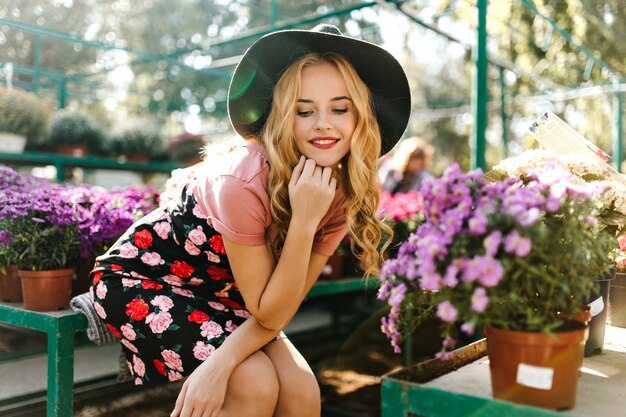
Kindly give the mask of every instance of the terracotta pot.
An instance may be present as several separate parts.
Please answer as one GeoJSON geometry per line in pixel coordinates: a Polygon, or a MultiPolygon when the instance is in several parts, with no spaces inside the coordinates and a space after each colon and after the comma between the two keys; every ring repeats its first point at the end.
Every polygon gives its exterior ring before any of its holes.
{"type": "Polygon", "coordinates": [[[37,271],[18,270],[22,280],[22,287],[24,303],[24,308],[28,310],[39,311],[50,311],[68,308],[71,296],[72,281],[75,268],[67,268],[69,269],[37,271]]]}
{"type": "Polygon", "coordinates": [[[6,274],[0,273],[0,301],[11,302],[22,302],[22,293],[21,282],[17,267],[13,265],[6,266],[6,274]]]}
{"type": "Polygon", "coordinates": [[[320,275],[320,279],[332,280],[339,279],[343,277],[343,267],[345,262],[346,256],[345,254],[334,254],[330,256],[320,275]]]}
{"type": "Polygon", "coordinates": [[[87,156],[87,146],[83,145],[58,145],[55,151],[59,154],[76,157],[83,157],[87,156]]]}
{"type": "Polygon", "coordinates": [[[575,404],[578,376],[582,363],[586,329],[582,323],[576,323],[577,330],[560,332],[556,333],[554,338],[544,333],[512,331],[490,328],[484,328],[487,342],[493,397],[518,403],[559,410],[573,408],[575,404]]]}
{"type": "Polygon", "coordinates": [[[626,328],[626,272],[617,272],[616,277],[612,282],[611,280],[609,295],[608,322],[611,326],[626,328]]]}

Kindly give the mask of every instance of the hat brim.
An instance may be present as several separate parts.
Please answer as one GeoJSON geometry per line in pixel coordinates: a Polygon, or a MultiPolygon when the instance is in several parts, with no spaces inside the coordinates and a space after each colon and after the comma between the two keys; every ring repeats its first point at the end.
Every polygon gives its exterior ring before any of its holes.
{"type": "Polygon", "coordinates": [[[384,155],[395,145],[406,129],[410,113],[410,90],[407,78],[400,64],[389,52],[374,44],[337,34],[300,30],[285,30],[266,35],[253,44],[244,55],[235,70],[230,84],[228,98],[228,110],[231,123],[238,134],[245,136],[258,134],[266,122],[269,113],[274,86],[285,69],[299,58],[310,53],[335,53],[346,57],[369,89],[373,100],[373,108],[381,130],[381,150],[384,155]]]}

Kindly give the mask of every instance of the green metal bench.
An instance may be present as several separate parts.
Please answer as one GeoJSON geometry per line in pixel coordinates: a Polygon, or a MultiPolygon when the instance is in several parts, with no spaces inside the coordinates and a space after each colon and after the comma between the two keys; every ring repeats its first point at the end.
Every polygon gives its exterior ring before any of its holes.
{"type": "MultiPolygon", "coordinates": [[[[0,322],[20,327],[47,333],[48,337],[47,346],[48,355],[47,388],[47,417],[71,417],[73,413],[74,341],[75,332],[87,330],[87,321],[85,316],[68,309],[55,312],[36,312],[23,309],[22,303],[6,303],[0,302],[0,322]]],[[[379,282],[376,278],[365,281],[361,278],[347,278],[333,281],[320,281],[309,291],[308,298],[321,297],[364,290],[368,288],[378,288],[379,282]]]]}

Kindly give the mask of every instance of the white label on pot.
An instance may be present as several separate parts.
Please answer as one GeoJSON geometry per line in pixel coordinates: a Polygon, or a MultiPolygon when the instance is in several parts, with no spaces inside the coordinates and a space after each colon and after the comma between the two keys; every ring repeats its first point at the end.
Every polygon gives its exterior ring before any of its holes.
{"type": "Polygon", "coordinates": [[[521,363],[518,365],[516,381],[518,384],[538,389],[546,390],[550,390],[552,386],[554,370],[551,368],[541,367],[521,363]]]}
{"type": "Polygon", "coordinates": [[[592,317],[593,317],[602,312],[604,308],[604,304],[603,299],[604,298],[600,297],[587,305],[590,307],[590,312],[592,317]]]}

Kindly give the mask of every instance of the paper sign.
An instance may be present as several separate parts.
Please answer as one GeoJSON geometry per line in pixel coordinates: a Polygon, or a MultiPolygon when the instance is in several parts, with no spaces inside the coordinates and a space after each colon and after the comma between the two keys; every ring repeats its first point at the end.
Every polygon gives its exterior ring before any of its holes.
{"type": "Polygon", "coordinates": [[[600,297],[587,305],[590,307],[590,312],[592,317],[593,317],[600,313],[604,310],[604,304],[603,299],[604,298],[600,297]]]}
{"type": "Polygon", "coordinates": [[[552,388],[554,369],[550,368],[542,367],[521,363],[518,365],[516,382],[521,385],[543,390],[549,390],[552,388]]]}

